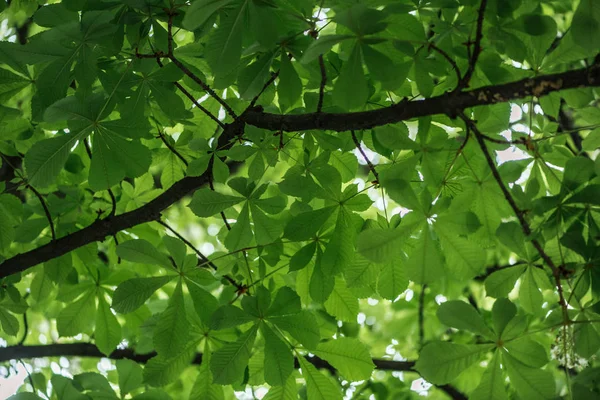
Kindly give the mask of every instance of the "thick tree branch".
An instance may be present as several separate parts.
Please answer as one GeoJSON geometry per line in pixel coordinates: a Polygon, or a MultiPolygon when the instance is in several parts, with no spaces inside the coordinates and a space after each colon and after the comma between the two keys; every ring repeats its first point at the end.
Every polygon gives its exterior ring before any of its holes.
{"type": "MultiPolygon", "coordinates": [[[[0,348],[0,362],[4,362],[15,359],[43,358],[48,357],[106,357],[94,344],[88,343],[72,343],[70,344],[30,345],[25,346],[19,345],[0,348]]],[[[398,361],[383,359],[372,359],[377,369],[391,371],[418,372],[414,370],[415,361],[398,361]]],[[[144,354],[136,354],[133,349],[117,349],[106,358],[117,360],[120,359],[129,359],[138,363],[145,364],[152,358],[156,356],[155,352],[144,354]]],[[[467,399],[466,396],[451,385],[442,385],[437,387],[445,392],[454,399],[460,400],[467,399]]],[[[335,368],[326,361],[316,357],[305,358],[317,368],[326,369],[336,374],[335,368]]],[[[197,352],[191,363],[198,365],[202,363],[202,354],[197,352]]],[[[300,368],[298,360],[295,360],[295,368],[300,368]]]]}
{"type": "Polygon", "coordinates": [[[340,132],[353,130],[368,129],[415,118],[439,114],[448,114],[453,117],[460,111],[472,107],[506,102],[531,96],[541,97],[553,92],[567,89],[581,87],[600,86],[600,63],[587,68],[580,69],[554,74],[535,77],[500,85],[482,87],[466,92],[448,93],[438,96],[421,100],[401,102],[381,109],[351,113],[314,113],[291,115],[272,114],[261,112],[255,109],[248,111],[244,117],[246,123],[262,128],[274,131],[282,130],[290,132],[318,129],[336,131],[340,132]]]}
{"type": "MultiPolygon", "coordinates": [[[[438,114],[457,115],[459,111],[470,107],[493,104],[533,96],[540,97],[559,90],[581,87],[600,86],[600,64],[594,64],[588,68],[525,79],[501,85],[483,87],[468,92],[450,93],[435,97],[416,101],[406,101],[381,109],[363,112],[338,114],[322,113],[314,113],[299,115],[282,115],[266,113],[256,108],[247,110],[238,120],[228,125],[219,139],[218,148],[225,149],[232,145],[231,140],[243,133],[243,125],[247,123],[258,127],[275,131],[298,131],[315,129],[345,131],[371,128],[414,118],[438,114]]],[[[176,183],[152,201],[137,209],[114,217],[108,221],[104,220],[95,222],[89,226],[36,249],[12,257],[0,264],[0,279],[9,275],[23,271],[38,264],[60,256],[92,242],[101,241],[106,237],[140,224],[156,220],[162,211],[209,181],[210,171],[198,177],[186,177],[176,183]]]]}

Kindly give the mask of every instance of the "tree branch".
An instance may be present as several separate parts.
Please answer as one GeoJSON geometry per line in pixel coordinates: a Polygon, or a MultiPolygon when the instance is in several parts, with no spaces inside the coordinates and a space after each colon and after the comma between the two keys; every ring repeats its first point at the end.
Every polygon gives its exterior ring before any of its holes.
{"type": "Polygon", "coordinates": [[[553,92],[572,88],[600,86],[600,62],[588,68],[573,70],[561,73],[540,76],[500,85],[487,86],[464,92],[451,92],[438,96],[421,100],[405,101],[380,109],[350,113],[311,113],[291,115],[273,114],[261,112],[254,109],[247,112],[244,116],[244,122],[257,127],[274,131],[283,130],[290,132],[312,130],[316,129],[337,131],[339,132],[372,128],[415,118],[439,114],[448,114],[454,117],[460,111],[471,107],[501,103],[532,96],[541,97],[553,92]]]}
{"type": "MultiPolygon", "coordinates": [[[[227,149],[233,145],[232,139],[243,133],[243,125],[247,123],[262,128],[272,130],[300,131],[314,129],[344,131],[371,128],[414,118],[438,114],[453,114],[470,107],[499,103],[531,96],[543,96],[556,91],[584,86],[600,86],[600,63],[583,69],[525,79],[515,82],[493,86],[488,86],[465,92],[450,93],[422,100],[402,102],[382,109],[362,112],[337,114],[325,113],[312,113],[300,115],[282,115],[266,113],[255,108],[247,110],[237,121],[227,125],[218,143],[220,149],[227,149]]],[[[156,220],[160,216],[160,212],[200,187],[208,183],[210,171],[198,177],[186,177],[176,183],[156,198],[138,209],[116,216],[107,221],[97,221],[89,226],[36,249],[15,256],[4,261],[0,266],[0,279],[62,255],[90,243],[104,240],[105,237],[140,224],[156,220]]]]}
{"type": "MultiPolygon", "coordinates": [[[[122,359],[129,359],[138,363],[145,364],[152,358],[156,356],[155,352],[144,354],[138,354],[132,349],[118,349],[111,353],[108,357],[104,354],[92,343],[71,343],[69,344],[31,345],[24,346],[22,345],[11,346],[0,348],[0,362],[4,362],[15,359],[43,358],[48,357],[90,357],[107,358],[115,360],[122,359]]],[[[412,361],[397,361],[385,359],[373,359],[376,368],[381,370],[411,372],[418,373],[414,368],[416,362],[412,361]]],[[[459,400],[467,400],[466,396],[451,385],[441,385],[437,387],[447,393],[451,398],[459,400]]],[[[334,373],[338,371],[326,361],[316,357],[308,357],[305,359],[319,369],[326,369],[334,373]]],[[[196,353],[191,363],[197,365],[201,364],[203,357],[202,353],[196,353]]],[[[295,369],[300,367],[297,359],[295,359],[295,369]]]]}
{"type": "Polygon", "coordinates": [[[483,26],[484,17],[487,4],[487,0],[481,0],[480,7],[478,11],[478,16],[476,30],[476,34],[475,38],[473,51],[470,58],[469,63],[468,69],[462,79],[458,82],[457,90],[461,90],[469,85],[470,80],[474,72],[478,58],[481,52],[481,43],[483,36],[482,30],[483,26]]]}
{"type": "Polygon", "coordinates": [[[351,133],[354,143],[356,147],[362,156],[364,160],[373,174],[378,184],[380,183],[379,175],[374,166],[362,148],[360,143],[354,131],[352,129],[351,133]]]}

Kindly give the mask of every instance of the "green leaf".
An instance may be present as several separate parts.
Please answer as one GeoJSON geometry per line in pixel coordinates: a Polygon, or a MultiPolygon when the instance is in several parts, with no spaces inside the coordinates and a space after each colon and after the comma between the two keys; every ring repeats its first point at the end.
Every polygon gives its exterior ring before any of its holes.
{"type": "Polygon", "coordinates": [[[300,298],[294,290],[286,286],[279,289],[271,305],[267,311],[264,317],[274,317],[279,316],[294,315],[301,312],[301,303],[300,298]]]}
{"type": "Polygon", "coordinates": [[[19,321],[14,315],[4,308],[0,306],[0,325],[2,326],[2,330],[8,335],[12,336],[16,336],[19,331],[19,321]]]}
{"type": "Polygon", "coordinates": [[[440,238],[443,250],[449,270],[456,279],[466,280],[471,279],[479,274],[484,266],[486,255],[485,251],[478,245],[472,241],[459,236],[450,230],[436,225],[436,232],[440,238]]]}
{"type": "Polygon", "coordinates": [[[438,280],[444,275],[444,271],[440,251],[437,242],[434,241],[429,226],[425,225],[420,237],[415,244],[414,248],[409,253],[406,265],[407,274],[410,279],[419,284],[426,284],[438,280]]]}
{"type": "Polygon", "coordinates": [[[211,329],[219,330],[239,326],[257,319],[243,310],[232,305],[225,305],[217,309],[212,315],[210,322],[211,329]]]}
{"type": "Polygon", "coordinates": [[[236,342],[228,343],[213,353],[210,364],[210,368],[213,375],[213,379],[214,383],[223,384],[230,384],[242,381],[244,372],[249,360],[256,336],[258,325],[255,325],[245,332],[236,342]]]}
{"type": "Polygon", "coordinates": [[[284,230],[284,237],[294,241],[308,240],[315,236],[318,231],[335,212],[337,207],[331,206],[312,211],[304,212],[293,217],[287,224],[284,230]]]}
{"type": "Polygon", "coordinates": [[[190,324],[187,317],[183,297],[182,284],[180,280],[169,300],[167,308],[160,314],[154,330],[153,339],[153,343],[156,350],[159,355],[169,355],[178,354],[182,352],[188,344],[189,338],[190,324]]]}
{"type": "Polygon", "coordinates": [[[151,386],[164,386],[174,381],[181,376],[185,368],[189,366],[195,352],[194,349],[198,342],[191,342],[184,351],[176,354],[164,354],[158,355],[149,360],[144,369],[144,382],[151,386]]]}
{"type": "Polygon", "coordinates": [[[250,207],[254,226],[254,231],[257,245],[266,245],[275,242],[280,236],[282,232],[282,228],[281,223],[276,219],[268,216],[257,206],[252,203],[250,207]]]}
{"type": "Polygon", "coordinates": [[[251,100],[260,93],[270,76],[269,72],[273,57],[273,53],[266,53],[259,58],[259,59],[248,66],[241,71],[238,77],[238,88],[243,99],[251,100]]]}
{"type": "Polygon", "coordinates": [[[131,392],[141,386],[143,382],[143,370],[140,365],[130,360],[126,359],[122,359],[115,362],[117,370],[119,376],[118,381],[120,392],[123,395],[131,392]]]}
{"type": "Polygon", "coordinates": [[[189,279],[186,283],[189,294],[192,299],[196,312],[204,324],[208,325],[212,315],[218,307],[218,300],[210,293],[189,279]]]}
{"type": "Polygon", "coordinates": [[[192,388],[190,395],[190,400],[223,400],[224,398],[223,388],[212,383],[213,381],[209,366],[209,360],[203,358],[203,362],[200,367],[200,371],[192,388]]]}
{"type": "Polygon", "coordinates": [[[370,229],[362,231],[359,235],[357,241],[357,250],[366,258],[377,263],[382,263],[392,259],[396,259],[400,257],[402,253],[402,245],[415,228],[416,224],[406,224],[394,229],[370,229]]]}
{"type": "Polygon", "coordinates": [[[597,330],[593,323],[583,323],[576,329],[574,337],[575,343],[575,349],[576,353],[582,357],[587,358],[591,357],[599,351],[600,347],[600,335],[597,330]]]}
{"type": "Polygon", "coordinates": [[[63,168],[69,156],[71,150],[78,140],[84,140],[87,134],[84,130],[76,134],[58,134],[55,137],[36,142],[26,154],[24,162],[29,183],[35,187],[47,187],[53,183],[63,168]]]}
{"type": "Polygon", "coordinates": [[[211,18],[212,15],[221,10],[227,8],[230,4],[234,3],[234,0],[201,0],[193,2],[187,9],[183,21],[183,26],[188,30],[192,31],[198,28],[211,18]]]}
{"type": "Polygon", "coordinates": [[[483,319],[477,311],[471,305],[461,301],[455,300],[457,301],[448,301],[444,303],[438,308],[437,315],[438,319],[445,325],[461,330],[467,330],[477,334],[479,334],[490,339],[494,339],[494,334],[486,325],[483,319]]]}
{"type": "Polygon", "coordinates": [[[502,337],[504,330],[508,324],[515,316],[517,312],[516,306],[506,298],[499,298],[494,304],[492,310],[492,321],[494,329],[498,337],[502,337]]]}
{"type": "Polygon", "coordinates": [[[306,310],[304,310],[299,313],[293,315],[275,316],[269,317],[269,321],[276,325],[279,328],[287,332],[305,347],[310,350],[316,348],[320,338],[320,329],[314,314],[306,310]]]}
{"type": "Polygon", "coordinates": [[[349,322],[354,322],[359,309],[358,300],[346,286],[345,282],[340,278],[336,278],[334,287],[329,298],[325,301],[324,306],[328,313],[334,316],[339,320],[349,322]]]}
{"type": "Polygon", "coordinates": [[[91,188],[95,191],[106,190],[122,181],[125,176],[132,178],[139,177],[148,171],[151,163],[151,154],[148,148],[136,141],[128,141],[115,134],[109,133],[103,129],[97,129],[92,141],[92,160],[89,175],[89,183],[91,188]]]}
{"type": "Polygon", "coordinates": [[[351,110],[361,108],[366,102],[369,96],[368,85],[363,70],[360,46],[356,43],[348,59],[343,65],[340,74],[335,83],[332,95],[335,104],[347,110],[351,110]]]}
{"type": "Polygon", "coordinates": [[[532,270],[533,267],[529,266],[522,277],[519,292],[519,297],[522,308],[528,313],[533,314],[540,313],[543,300],[542,294],[535,280],[532,270]]]}
{"type": "Polygon", "coordinates": [[[307,390],[307,398],[318,400],[333,400],[342,398],[340,391],[332,381],[332,380],[322,374],[310,363],[302,356],[298,358],[304,379],[306,380],[307,390]]]}
{"type": "Polygon", "coordinates": [[[261,330],[265,343],[264,350],[265,354],[264,363],[264,377],[267,384],[274,386],[283,386],[294,369],[294,359],[291,350],[288,345],[280,339],[274,331],[265,324],[261,324],[261,330]]]}
{"type": "Polygon", "coordinates": [[[398,258],[393,258],[382,266],[377,281],[377,292],[384,298],[390,300],[394,300],[402,293],[406,290],[409,282],[404,265],[398,258]]]}
{"type": "Polygon", "coordinates": [[[357,340],[352,338],[340,337],[340,338],[321,343],[313,353],[327,361],[340,372],[340,374],[350,381],[368,380],[375,367],[372,361],[369,351],[365,345],[357,340]]]}
{"type": "Polygon", "coordinates": [[[327,275],[337,275],[341,273],[345,267],[353,262],[354,256],[354,244],[356,236],[356,231],[353,219],[353,214],[345,209],[347,207],[341,207],[338,213],[336,224],[333,235],[324,251],[321,263],[323,273],[327,275]]]}
{"type": "Polygon", "coordinates": [[[354,38],[354,36],[348,35],[322,35],[315,41],[311,43],[309,47],[305,50],[301,59],[301,63],[306,64],[314,60],[319,56],[329,51],[332,47],[341,42],[348,39],[354,38]]]}
{"type": "Polygon", "coordinates": [[[117,319],[111,311],[103,295],[99,295],[98,298],[98,309],[96,315],[96,323],[94,335],[96,345],[102,353],[108,356],[114,351],[122,339],[121,327],[117,319]]]}
{"type": "Polygon", "coordinates": [[[421,352],[415,368],[426,380],[434,384],[439,385],[448,383],[454,380],[465,370],[481,358],[483,354],[493,348],[493,345],[466,345],[462,344],[436,341],[426,344],[421,352]]]}
{"type": "Polygon", "coordinates": [[[157,265],[170,269],[173,267],[167,256],[157,250],[155,246],[143,239],[134,239],[120,244],[117,248],[117,255],[123,259],[137,263],[157,265]]]}
{"type": "Polygon", "coordinates": [[[583,47],[591,52],[597,51],[599,47],[600,33],[600,7],[595,1],[581,1],[573,17],[571,26],[573,38],[578,45],[583,47]]]}
{"type": "Polygon", "coordinates": [[[485,286],[488,297],[489,296],[497,298],[505,297],[514,289],[517,279],[522,275],[525,270],[525,266],[516,265],[518,266],[501,269],[490,274],[485,280],[485,286]]]}
{"type": "Polygon", "coordinates": [[[501,357],[499,352],[495,352],[485,371],[484,372],[480,382],[476,389],[472,392],[469,398],[475,400],[508,400],[508,396],[506,392],[503,374],[500,365],[500,361],[501,357]]]}
{"type": "Polygon", "coordinates": [[[551,372],[526,366],[514,358],[509,353],[503,352],[503,364],[506,368],[507,374],[519,397],[534,400],[551,399],[555,397],[555,383],[551,372]]]}
{"type": "Polygon", "coordinates": [[[253,238],[253,235],[251,230],[249,214],[249,207],[246,202],[243,207],[236,222],[228,234],[225,240],[225,246],[231,251],[235,251],[250,246],[253,238]]]}
{"type": "Polygon", "coordinates": [[[226,15],[222,15],[219,27],[213,33],[210,37],[205,50],[206,59],[211,67],[212,71],[218,71],[220,76],[224,76],[233,70],[237,65],[241,57],[243,33],[246,21],[246,11],[249,1],[243,1],[237,8],[226,15]]]}
{"type": "Polygon", "coordinates": [[[387,90],[394,90],[401,86],[405,81],[409,71],[409,64],[406,63],[399,65],[393,62],[389,57],[370,46],[363,44],[361,47],[365,63],[372,79],[381,82],[383,88],[387,90]]]}
{"type": "Polygon", "coordinates": [[[317,245],[315,241],[311,241],[310,243],[303,247],[299,250],[291,257],[289,265],[289,271],[291,272],[299,270],[305,268],[312,259],[315,253],[317,245]]]}
{"type": "Polygon", "coordinates": [[[296,380],[293,373],[287,380],[284,386],[272,387],[264,398],[264,400],[296,400],[298,392],[296,386],[296,380]]]}
{"type": "Polygon", "coordinates": [[[123,282],[117,287],[114,293],[111,307],[116,311],[123,314],[126,314],[134,311],[140,307],[159,289],[172,280],[175,276],[159,276],[161,277],[139,278],[133,278],[123,282]]]}
{"type": "Polygon", "coordinates": [[[547,364],[549,360],[544,347],[539,343],[526,337],[524,337],[505,343],[504,347],[513,358],[530,367],[536,368],[540,368],[547,364]]]}
{"type": "Polygon", "coordinates": [[[278,101],[283,112],[289,109],[300,99],[302,91],[302,83],[296,70],[284,50],[281,56],[281,63],[277,88],[278,101]]]}
{"type": "Polygon", "coordinates": [[[94,291],[88,291],[78,300],[73,303],[66,306],[59,314],[56,320],[57,328],[59,335],[63,337],[75,336],[81,333],[89,333],[93,324],[93,320],[89,318],[82,318],[82,316],[91,316],[96,314],[96,299],[94,291]]]}

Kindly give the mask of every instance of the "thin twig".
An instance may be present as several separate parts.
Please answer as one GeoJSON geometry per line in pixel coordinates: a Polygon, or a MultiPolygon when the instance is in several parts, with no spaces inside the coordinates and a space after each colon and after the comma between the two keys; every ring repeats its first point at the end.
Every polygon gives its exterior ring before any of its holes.
{"type": "Polygon", "coordinates": [[[458,66],[454,60],[450,57],[448,53],[440,48],[434,44],[430,42],[428,42],[427,47],[436,51],[444,58],[446,59],[446,60],[451,66],[455,72],[457,77],[457,82],[461,82],[461,75],[460,70],[458,66]]]}
{"type": "MultiPolygon", "coordinates": [[[[222,128],[224,129],[225,125],[212,113],[208,109],[201,105],[189,91],[178,82],[173,82],[176,88],[178,88],[193,104],[215,122],[222,128]]],[[[158,65],[162,68],[164,65],[159,57],[154,57],[158,65]]]]}
{"type": "MultiPolygon", "coordinates": [[[[513,197],[502,180],[499,172],[486,146],[485,141],[475,122],[468,117],[463,112],[459,112],[459,116],[470,128],[474,133],[479,145],[490,168],[493,176],[517,218],[521,226],[523,231],[527,237],[531,236],[532,232],[531,228],[524,216],[524,212],[518,207],[513,197]]],[[[559,303],[563,311],[564,324],[570,322],[567,311],[567,304],[563,292],[561,281],[561,273],[559,269],[545,251],[539,241],[534,238],[530,238],[531,243],[551,270],[555,280],[559,297],[559,303]]]]}
{"type": "Polygon", "coordinates": [[[110,188],[108,190],[109,195],[111,199],[112,206],[110,215],[108,217],[115,216],[116,212],[117,202],[114,194],[110,188]]]}
{"type": "Polygon", "coordinates": [[[425,334],[424,329],[424,315],[425,297],[425,293],[427,288],[427,284],[423,284],[421,292],[419,297],[418,312],[418,316],[419,338],[419,349],[423,348],[425,334]]]}
{"type": "MultiPolygon", "coordinates": [[[[157,219],[156,222],[163,226],[173,233],[175,236],[181,240],[196,253],[198,257],[203,263],[199,265],[206,265],[210,266],[213,270],[217,271],[217,266],[211,261],[202,253],[196,247],[173,228],[165,222],[160,219],[157,219]]],[[[235,281],[231,276],[227,275],[222,275],[227,281],[239,291],[243,289],[244,286],[235,281]]]]}
{"type": "Polygon", "coordinates": [[[369,168],[375,177],[375,178],[378,184],[380,181],[379,176],[375,168],[375,167],[369,159],[366,154],[362,148],[354,131],[355,130],[351,130],[351,134],[356,147],[358,149],[369,168]]]}
{"type": "Polygon", "coordinates": [[[321,76],[321,80],[319,88],[319,95],[317,107],[316,113],[320,113],[322,110],[324,98],[324,92],[327,81],[327,79],[326,70],[322,54],[321,56],[320,54],[318,58],[321,76]]]}
{"type": "Polygon", "coordinates": [[[162,131],[159,128],[158,132],[158,136],[169,150],[178,158],[179,158],[187,168],[188,164],[188,163],[186,159],[167,141],[162,131]]]}
{"type": "Polygon", "coordinates": [[[253,98],[249,106],[248,105],[248,109],[250,109],[254,107],[259,98],[264,92],[277,78],[279,76],[280,70],[276,71],[276,72],[272,73],[270,78],[269,79],[263,86],[259,93],[253,98]]]}
{"type": "Polygon", "coordinates": [[[191,71],[172,54],[169,58],[181,71],[199,85],[212,97],[221,105],[232,118],[237,119],[237,115],[231,107],[212,89],[201,79],[191,71]]]}
{"type": "Polygon", "coordinates": [[[481,52],[481,43],[483,36],[482,32],[484,19],[485,11],[487,4],[487,0],[481,0],[480,7],[478,11],[478,16],[476,29],[476,33],[473,50],[470,57],[469,64],[468,68],[464,76],[459,81],[457,86],[457,90],[461,90],[469,86],[470,80],[474,72],[478,58],[481,52]]]}
{"type": "Polygon", "coordinates": [[[202,253],[196,247],[173,228],[165,222],[160,219],[158,219],[155,221],[167,229],[186,244],[190,249],[192,249],[203,262],[203,265],[207,265],[211,268],[216,271],[218,267],[211,261],[202,253]]]}
{"type": "MultiPolygon", "coordinates": [[[[119,246],[119,242],[117,237],[116,234],[113,234],[112,236],[115,243],[115,246],[119,246]]],[[[120,256],[118,256],[117,260],[117,264],[121,264],[121,260],[122,261],[120,256]]]]}
{"type": "MultiPolygon", "coordinates": [[[[18,344],[19,346],[23,345],[27,337],[29,332],[28,333],[29,328],[28,325],[27,312],[24,312],[23,315],[23,322],[24,330],[22,338],[19,340],[18,344]]],[[[38,273],[42,273],[44,272],[40,272],[38,273]]]]}
{"type": "Polygon", "coordinates": [[[42,195],[32,186],[28,183],[27,182],[26,187],[31,190],[38,199],[40,202],[43,208],[46,217],[49,223],[50,229],[51,231],[52,241],[56,241],[56,235],[54,226],[51,214],[47,205],[42,195]]]}

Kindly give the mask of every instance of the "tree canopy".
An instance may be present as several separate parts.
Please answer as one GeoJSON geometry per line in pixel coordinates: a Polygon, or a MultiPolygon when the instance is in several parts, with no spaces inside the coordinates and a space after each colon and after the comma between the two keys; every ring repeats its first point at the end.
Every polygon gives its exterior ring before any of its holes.
{"type": "Polygon", "coordinates": [[[9,376],[19,363],[28,367],[28,377],[12,399],[298,399],[411,399],[425,393],[432,399],[579,399],[600,397],[600,200],[600,2],[592,0],[70,0],[56,1],[0,0],[0,363],[0,372],[9,376]]]}

